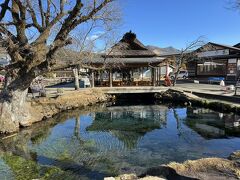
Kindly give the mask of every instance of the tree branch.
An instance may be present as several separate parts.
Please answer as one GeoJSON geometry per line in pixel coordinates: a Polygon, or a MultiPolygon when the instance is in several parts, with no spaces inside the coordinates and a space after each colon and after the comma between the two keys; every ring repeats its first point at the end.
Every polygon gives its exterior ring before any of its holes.
{"type": "Polygon", "coordinates": [[[10,1],[11,0],[5,0],[0,6],[1,6],[0,19],[1,22],[3,18],[4,18],[7,11],[8,10],[10,9],[8,5],[10,1]]]}
{"type": "Polygon", "coordinates": [[[26,44],[28,41],[25,33],[26,25],[26,16],[25,18],[26,13],[26,9],[22,4],[21,2],[17,0],[13,0],[12,3],[12,13],[13,21],[17,30],[17,37],[21,45],[22,44],[26,44]]]}
{"type": "Polygon", "coordinates": [[[44,13],[42,2],[42,0],[38,0],[39,9],[41,17],[42,25],[42,27],[46,27],[45,20],[44,16],[45,18],[44,13]]]}
{"type": "Polygon", "coordinates": [[[30,1],[31,0],[27,0],[27,5],[29,9],[29,12],[31,16],[32,20],[33,23],[31,25],[35,27],[40,33],[44,30],[43,29],[39,24],[37,20],[37,17],[35,12],[30,1]]]}

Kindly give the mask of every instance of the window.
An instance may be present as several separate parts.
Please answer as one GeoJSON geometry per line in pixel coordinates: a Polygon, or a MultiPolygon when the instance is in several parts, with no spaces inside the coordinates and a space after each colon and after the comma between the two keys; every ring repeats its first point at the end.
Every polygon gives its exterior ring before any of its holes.
{"type": "Polygon", "coordinates": [[[225,76],[226,74],[226,72],[227,68],[226,70],[227,64],[226,66],[227,60],[213,60],[211,61],[206,61],[203,63],[201,63],[197,64],[197,75],[207,75],[212,76],[210,75],[215,76],[225,76]]]}

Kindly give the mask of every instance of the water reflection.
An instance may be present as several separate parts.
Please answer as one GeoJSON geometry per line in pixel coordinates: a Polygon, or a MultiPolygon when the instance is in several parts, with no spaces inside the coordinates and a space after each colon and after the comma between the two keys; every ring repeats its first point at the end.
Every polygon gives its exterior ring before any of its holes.
{"type": "Polygon", "coordinates": [[[148,106],[150,107],[142,106],[136,106],[128,107],[121,106],[123,107],[109,107],[106,112],[98,112],[93,115],[93,122],[88,128],[87,126],[87,131],[100,131],[105,132],[105,131],[109,132],[116,137],[122,142],[123,142],[126,147],[130,149],[136,148],[137,144],[142,137],[147,133],[152,131],[155,129],[161,129],[162,127],[166,127],[166,116],[168,109],[166,106],[148,106]]]}
{"type": "Polygon", "coordinates": [[[187,108],[187,113],[188,115],[185,121],[186,124],[191,128],[197,132],[203,137],[207,139],[218,138],[226,138],[230,136],[240,137],[240,116],[235,114],[226,114],[214,112],[210,110],[206,109],[187,108]]]}
{"type": "Polygon", "coordinates": [[[27,175],[33,179],[43,177],[47,179],[65,178],[78,179],[101,179],[105,176],[111,176],[123,173],[133,172],[142,173],[145,169],[173,161],[181,162],[188,159],[194,159],[213,156],[226,157],[232,152],[240,149],[240,116],[232,114],[223,114],[211,111],[207,109],[193,108],[179,108],[160,105],[152,106],[118,106],[106,107],[104,106],[84,111],[75,111],[63,113],[51,120],[36,124],[30,128],[25,129],[13,137],[0,140],[0,179],[11,179],[11,177],[24,177],[24,174],[19,173],[28,171],[27,175]],[[26,169],[26,165],[31,166],[31,169],[26,169]]]}

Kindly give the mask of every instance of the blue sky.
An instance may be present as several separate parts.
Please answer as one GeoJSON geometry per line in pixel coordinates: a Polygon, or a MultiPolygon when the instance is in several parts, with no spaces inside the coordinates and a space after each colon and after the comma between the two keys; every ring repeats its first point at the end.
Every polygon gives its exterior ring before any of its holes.
{"type": "Polygon", "coordinates": [[[180,48],[185,47],[187,43],[196,39],[200,36],[204,36],[207,41],[212,41],[218,43],[232,45],[240,42],[240,11],[233,10],[229,4],[229,0],[147,0],[120,0],[123,13],[123,24],[121,28],[122,33],[131,30],[137,34],[138,39],[146,45],[155,45],[161,47],[174,46],[172,47],[180,48]]]}

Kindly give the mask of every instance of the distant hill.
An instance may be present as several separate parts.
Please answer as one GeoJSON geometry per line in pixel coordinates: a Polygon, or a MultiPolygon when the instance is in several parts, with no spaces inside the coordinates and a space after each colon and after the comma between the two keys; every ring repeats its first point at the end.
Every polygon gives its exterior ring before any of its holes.
{"type": "Polygon", "coordinates": [[[155,46],[148,45],[150,46],[145,46],[150,50],[154,52],[154,53],[158,55],[162,55],[175,54],[180,52],[181,51],[175,48],[170,46],[171,47],[162,48],[155,46]]]}

